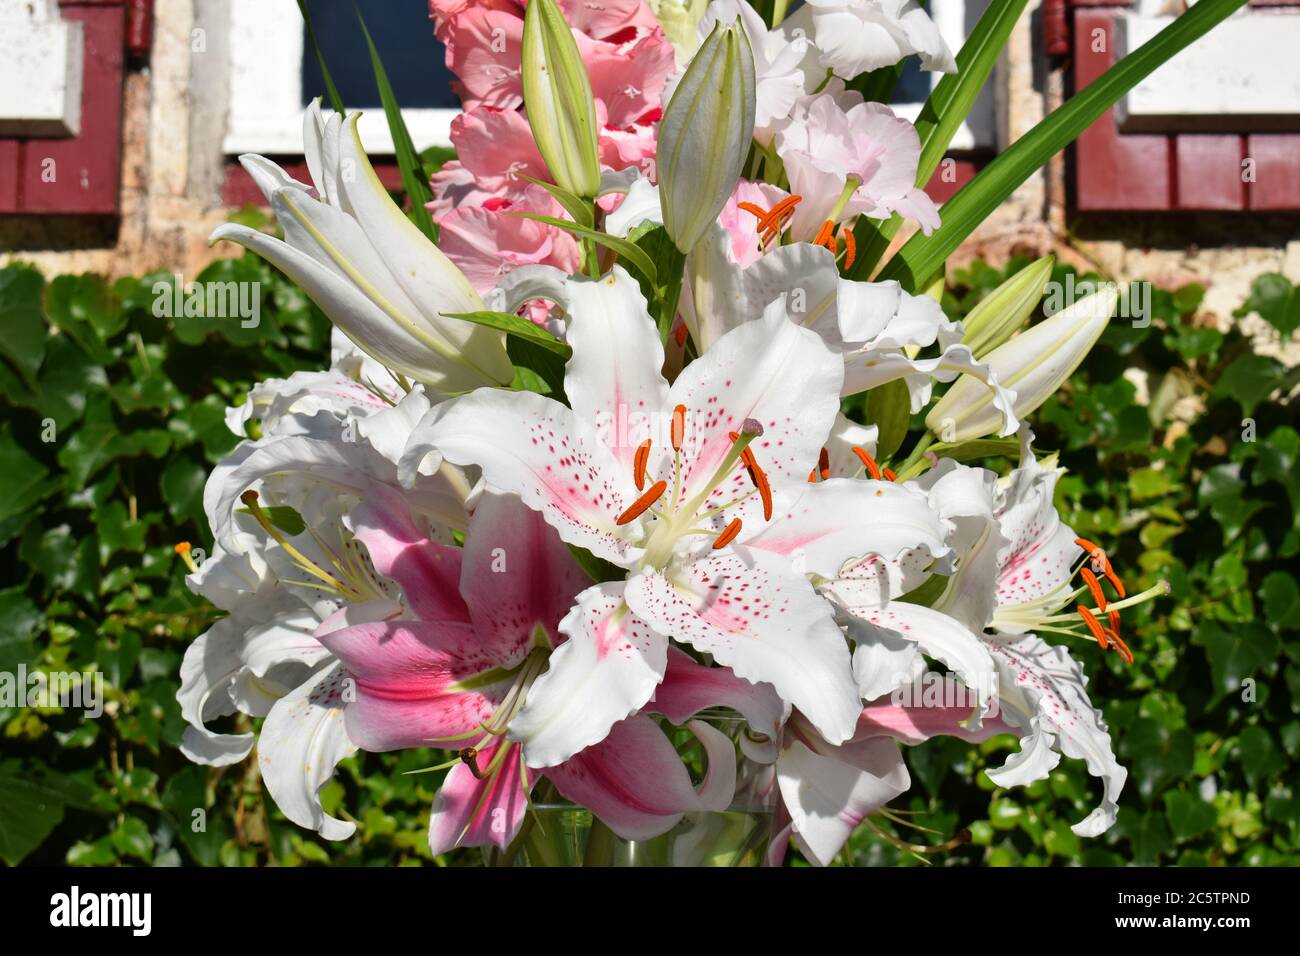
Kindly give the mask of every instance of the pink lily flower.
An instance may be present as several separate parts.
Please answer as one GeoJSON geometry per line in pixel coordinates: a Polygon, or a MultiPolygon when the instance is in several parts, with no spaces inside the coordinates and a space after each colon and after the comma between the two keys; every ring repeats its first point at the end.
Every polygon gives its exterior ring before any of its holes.
{"type": "Polygon", "coordinates": [[[343,665],[343,680],[353,680],[355,697],[343,711],[348,738],[364,750],[379,751],[428,746],[458,751],[459,759],[438,791],[430,819],[430,846],[435,855],[461,845],[507,846],[519,831],[532,787],[544,773],[563,795],[593,811],[624,839],[644,839],[670,829],[685,812],[727,807],[735,787],[735,762],[731,742],[715,729],[696,721],[689,725],[705,746],[710,772],[697,790],[668,738],[648,716],[636,716],[617,725],[603,742],[539,773],[523,764],[520,745],[503,736],[554,647],[565,642],[561,621],[589,581],[551,528],[513,497],[484,493],[471,517],[464,549],[433,542],[408,519],[398,496],[379,493],[359,505],[349,516],[357,539],[365,545],[377,572],[401,586],[410,617],[352,622],[345,611],[320,627],[316,637],[343,665]]]}

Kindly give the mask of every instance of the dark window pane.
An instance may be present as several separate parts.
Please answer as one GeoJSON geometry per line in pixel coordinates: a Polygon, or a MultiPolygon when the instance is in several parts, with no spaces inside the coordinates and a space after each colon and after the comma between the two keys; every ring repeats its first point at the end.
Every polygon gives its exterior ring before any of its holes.
{"type": "MultiPolygon", "coordinates": [[[[360,8],[400,105],[404,108],[459,108],[459,101],[451,89],[452,74],[445,66],[445,48],[434,38],[427,0],[385,0],[381,3],[357,3],[352,0],[309,0],[308,6],[316,36],[346,108],[378,108],[380,104],[368,50],[355,13],[360,8]]],[[[315,54],[308,42],[303,50],[302,85],[304,105],[318,95],[325,95],[325,86],[315,54]]]]}

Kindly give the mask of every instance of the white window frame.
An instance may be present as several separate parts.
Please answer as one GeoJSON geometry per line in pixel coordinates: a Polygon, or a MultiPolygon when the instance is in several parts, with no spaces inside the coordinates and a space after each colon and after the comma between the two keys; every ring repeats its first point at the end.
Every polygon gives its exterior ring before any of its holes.
{"type": "MultiPolygon", "coordinates": [[[[229,111],[222,151],[230,156],[246,152],[298,155],[302,154],[303,101],[301,76],[305,44],[301,16],[295,0],[229,0],[229,111]]],[[[403,116],[416,149],[450,144],[450,127],[458,109],[403,109],[403,116]]],[[[394,147],[382,109],[367,109],[358,122],[359,134],[368,154],[393,155],[394,147]]]]}
{"type": "MultiPolygon", "coordinates": [[[[302,153],[302,61],[305,51],[301,17],[295,0],[229,0],[229,112],[223,150],[228,156],[246,152],[298,155],[302,153]]],[[[977,100],[967,118],[954,135],[950,148],[959,151],[996,147],[997,141],[994,97],[988,89],[977,100]]],[[[403,115],[417,150],[450,143],[450,126],[459,109],[403,109],[403,115]]],[[[931,0],[931,15],[951,50],[958,51],[966,39],[967,5],[982,11],[991,0],[931,0]]],[[[357,126],[364,146],[372,155],[393,155],[394,147],[382,110],[374,109],[364,112],[357,126]]],[[[922,102],[891,104],[899,115],[915,122],[923,106],[922,102]]],[[[932,87],[944,74],[928,72],[932,87]]]]}

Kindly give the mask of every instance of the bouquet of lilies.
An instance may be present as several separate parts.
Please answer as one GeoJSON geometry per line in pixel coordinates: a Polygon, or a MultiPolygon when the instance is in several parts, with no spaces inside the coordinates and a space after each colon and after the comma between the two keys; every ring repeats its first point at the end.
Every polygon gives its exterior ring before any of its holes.
{"type": "Polygon", "coordinates": [[[1002,788],[1043,780],[1064,756],[1084,760],[1102,793],[1074,832],[1096,837],[1113,824],[1126,776],[1070,646],[1086,640],[1131,661],[1121,613],[1165,588],[1129,595],[1104,551],[1063,524],[1053,505],[1057,457],[1037,453],[1025,418],[1064,384],[1109,323],[1118,293],[1105,287],[1030,326],[1052,272],[1050,258],[1023,268],[959,323],[939,307],[944,259],[1007,194],[1147,73],[1241,4],[1205,0],[1000,156],[940,210],[923,191],[1026,2],[993,3],[956,58],[915,0],[810,0],[787,18],[784,2],[674,0],[433,0],[433,19],[465,107],[451,129],[456,155],[404,212],[381,184],[359,142],[355,115],[311,105],[303,122],[309,185],[260,156],[241,157],[277,217],[284,239],[231,223],[213,233],[259,253],[298,282],[337,327],[330,368],[258,384],[227,419],[243,442],[212,471],[203,499],[215,541],[206,557],[181,544],[192,588],[229,613],[189,647],[181,671],[186,755],[210,766],[256,758],[268,791],[288,819],[337,841],[356,826],[323,810],[319,795],[340,761],[360,750],[428,749],[440,779],[429,822],[432,853],[479,845],[501,860],[549,861],[542,807],[565,803],[591,816],[591,842],[647,843],[683,831],[668,862],[716,862],[708,821],[741,810],[763,820],[760,858],[778,864],[792,841],[810,862],[829,864],[859,824],[903,820],[886,805],[910,787],[904,751],[940,734],[975,742],[1010,733],[1020,745],[989,777],[1002,788]],[[885,105],[903,60],[945,74],[915,125],[885,105]],[[235,712],[263,720],[222,732],[213,725],[235,712]],[[969,463],[1001,455],[1017,463],[1005,474],[969,463]]]}

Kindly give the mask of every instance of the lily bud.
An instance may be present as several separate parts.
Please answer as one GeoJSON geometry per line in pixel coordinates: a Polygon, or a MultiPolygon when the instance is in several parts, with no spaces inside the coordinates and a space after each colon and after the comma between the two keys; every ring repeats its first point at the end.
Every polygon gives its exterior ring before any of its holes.
{"type": "Polygon", "coordinates": [[[596,112],[590,83],[571,30],[555,0],[530,0],[525,14],[522,43],[522,84],[527,117],[539,150],[558,186],[578,197],[591,200],[599,191],[600,183],[596,112]]]}
{"type": "Polygon", "coordinates": [[[964,333],[962,343],[968,345],[977,358],[983,357],[1009,339],[1026,322],[1045,292],[1054,264],[1054,256],[1048,255],[1037,260],[1010,277],[972,309],[963,322],[964,333]]]}
{"type": "MultiPolygon", "coordinates": [[[[1001,386],[1015,391],[1013,410],[1018,419],[1036,410],[1075,370],[1099,338],[1116,306],[1118,295],[1115,285],[1110,285],[1011,339],[989,353],[984,360],[1001,386]]],[[[1004,417],[992,404],[992,391],[982,382],[964,373],[926,416],[926,427],[944,442],[959,442],[991,435],[1000,427],[1004,417]]]]}
{"type": "Polygon", "coordinates": [[[728,25],[717,24],[695,55],[667,105],[659,127],[656,161],[665,230],[681,253],[689,253],[722,210],[740,176],[753,136],[756,104],[753,54],[743,27],[738,20],[728,25]]]}

